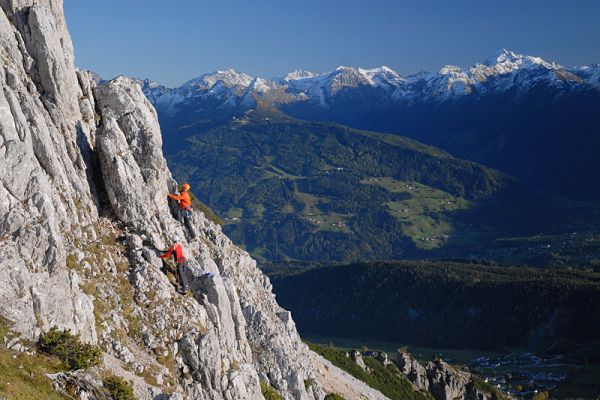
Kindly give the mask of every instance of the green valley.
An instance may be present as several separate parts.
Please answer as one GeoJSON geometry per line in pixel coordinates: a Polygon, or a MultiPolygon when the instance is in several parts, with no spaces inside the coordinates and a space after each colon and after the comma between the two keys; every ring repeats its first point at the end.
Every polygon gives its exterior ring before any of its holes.
{"type": "Polygon", "coordinates": [[[177,179],[191,182],[195,193],[221,217],[225,232],[260,260],[297,260],[346,262],[369,259],[394,259],[418,256],[448,248],[458,255],[465,245],[488,243],[499,237],[524,232],[534,233],[538,209],[532,196],[513,179],[499,172],[474,163],[457,159],[439,150],[402,137],[352,129],[336,124],[299,121],[279,113],[256,110],[223,124],[198,130],[187,125],[168,134],[180,137],[179,145],[165,144],[168,161],[177,179]],[[518,209],[510,206],[516,198],[522,204],[518,209]]]}

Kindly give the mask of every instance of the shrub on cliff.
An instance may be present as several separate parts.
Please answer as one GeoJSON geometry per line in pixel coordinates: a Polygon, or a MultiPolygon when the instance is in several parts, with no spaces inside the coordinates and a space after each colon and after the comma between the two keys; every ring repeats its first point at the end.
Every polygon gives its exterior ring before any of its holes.
{"type": "Polygon", "coordinates": [[[262,382],[260,383],[261,391],[265,399],[266,400],[283,400],[283,397],[271,386],[267,383],[266,382],[262,382]]]}
{"type": "Polygon", "coordinates": [[[115,376],[110,376],[103,380],[103,385],[106,390],[112,399],[117,400],[135,400],[133,389],[125,380],[119,377],[115,376]]]}
{"type": "Polygon", "coordinates": [[[41,335],[38,342],[38,347],[40,351],[58,357],[62,362],[63,369],[74,370],[83,369],[98,365],[100,356],[102,352],[99,347],[91,344],[81,342],[79,335],[75,335],[71,334],[70,330],[61,330],[57,327],[53,327],[51,330],[41,335]]]}

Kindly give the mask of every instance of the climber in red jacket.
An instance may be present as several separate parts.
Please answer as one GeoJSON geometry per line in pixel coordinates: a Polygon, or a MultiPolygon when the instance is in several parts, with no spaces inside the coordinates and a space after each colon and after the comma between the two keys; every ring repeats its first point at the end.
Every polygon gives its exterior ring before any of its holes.
{"type": "Polygon", "coordinates": [[[175,236],[172,239],[173,243],[171,247],[163,254],[158,257],[165,259],[173,255],[174,259],[176,263],[176,268],[178,287],[178,292],[184,294],[188,291],[188,287],[187,278],[185,274],[184,268],[186,267],[186,260],[183,254],[183,248],[179,242],[180,241],[179,237],[175,236]]]}
{"type": "Polygon", "coordinates": [[[192,211],[192,204],[191,197],[189,191],[191,186],[187,183],[183,183],[180,194],[168,194],[169,198],[173,199],[177,201],[179,205],[178,214],[178,219],[180,223],[184,223],[190,234],[193,240],[196,236],[195,232],[191,221],[192,211]]]}

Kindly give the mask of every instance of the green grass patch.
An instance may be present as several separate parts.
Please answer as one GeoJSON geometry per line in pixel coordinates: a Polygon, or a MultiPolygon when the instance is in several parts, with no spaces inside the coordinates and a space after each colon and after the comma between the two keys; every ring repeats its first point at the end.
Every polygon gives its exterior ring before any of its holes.
{"type": "Polygon", "coordinates": [[[263,204],[255,203],[249,203],[244,211],[244,215],[243,216],[244,218],[253,220],[258,222],[262,219],[265,211],[265,208],[263,204]]]}
{"type": "Polygon", "coordinates": [[[326,212],[321,211],[319,204],[323,205],[331,202],[330,198],[322,198],[312,194],[296,191],[294,193],[294,198],[299,202],[303,204],[302,218],[314,226],[314,232],[321,231],[350,233],[352,232],[348,225],[349,219],[355,215],[346,215],[330,211],[326,212]]]}
{"type": "Polygon", "coordinates": [[[390,177],[362,179],[361,183],[368,185],[374,185],[379,186],[391,193],[404,194],[405,199],[388,202],[386,204],[391,214],[401,223],[403,233],[410,237],[417,247],[424,249],[433,249],[443,246],[455,229],[447,215],[452,212],[468,208],[471,202],[443,191],[416,182],[400,181],[390,177]]]}
{"type": "MultiPolygon", "coordinates": [[[[62,371],[62,363],[58,358],[40,353],[31,354],[17,352],[3,347],[0,350],[0,398],[11,399],[52,400],[61,400],[66,398],[55,391],[52,384],[51,380],[44,375],[50,373],[56,373],[62,371]]],[[[7,335],[9,331],[9,322],[0,317],[0,337],[7,335]]]]}
{"type": "Polygon", "coordinates": [[[243,209],[238,207],[235,207],[228,210],[227,209],[226,217],[224,223],[225,224],[236,224],[241,222],[241,217],[242,219],[244,211],[243,209]]]}
{"type": "Polygon", "coordinates": [[[338,394],[332,393],[331,394],[327,394],[324,399],[327,400],[345,400],[345,398],[338,394]]]}
{"type": "Polygon", "coordinates": [[[67,268],[74,270],[78,268],[78,265],[76,256],[73,254],[69,254],[66,258],[66,264],[67,268]]]}
{"type": "Polygon", "coordinates": [[[51,380],[44,375],[47,373],[55,373],[60,371],[62,366],[61,361],[54,357],[50,357],[42,354],[29,355],[24,353],[19,353],[6,349],[0,349],[0,398],[12,399],[51,400],[59,400],[68,398],[61,395],[54,390],[51,380]]]}
{"type": "Polygon", "coordinates": [[[272,164],[270,164],[264,169],[268,172],[270,172],[276,175],[277,177],[292,180],[294,180],[302,178],[302,176],[294,175],[287,172],[279,168],[272,164]]]}

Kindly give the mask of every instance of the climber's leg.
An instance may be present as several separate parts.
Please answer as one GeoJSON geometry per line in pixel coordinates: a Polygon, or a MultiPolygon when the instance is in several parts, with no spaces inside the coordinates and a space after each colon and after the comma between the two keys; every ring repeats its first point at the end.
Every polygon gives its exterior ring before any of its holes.
{"type": "Polygon", "coordinates": [[[187,278],[185,272],[186,265],[186,261],[183,261],[177,264],[177,271],[179,283],[179,291],[183,293],[185,293],[189,290],[188,285],[187,278]]]}
{"type": "Polygon", "coordinates": [[[194,229],[193,225],[191,221],[191,212],[188,210],[184,210],[183,218],[186,228],[187,228],[192,239],[196,239],[196,233],[194,229]]]}

